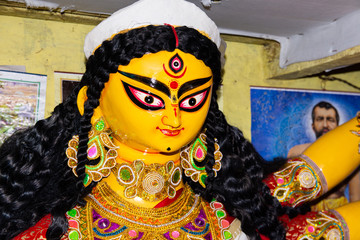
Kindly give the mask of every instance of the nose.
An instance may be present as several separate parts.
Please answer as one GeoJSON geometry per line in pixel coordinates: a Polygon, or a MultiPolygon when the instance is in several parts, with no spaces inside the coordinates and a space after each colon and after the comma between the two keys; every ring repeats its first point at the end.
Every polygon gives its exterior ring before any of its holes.
{"type": "Polygon", "coordinates": [[[162,122],[164,125],[169,126],[173,128],[179,128],[181,125],[181,116],[180,111],[178,106],[174,106],[174,104],[171,108],[167,109],[165,114],[162,118],[162,122]]]}
{"type": "Polygon", "coordinates": [[[328,121],[325,119],[323,123],[323,125],[324,127],[328,127],[328,121]]]}

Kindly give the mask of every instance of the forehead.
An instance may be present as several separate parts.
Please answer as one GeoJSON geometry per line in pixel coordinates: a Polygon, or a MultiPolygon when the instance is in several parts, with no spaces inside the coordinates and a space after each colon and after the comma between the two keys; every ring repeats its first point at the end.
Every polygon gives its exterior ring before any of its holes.
{"type": "Polygon", "coordinates": [[[124,66],[120,65],[118,70],[147,77],[155,79],[162,82],[172,88],[180,85],[185,82],[192,80],[204,78],[212,76],[212,72],[210,68],[204,64],[204,62],[198,59],[189,53],[185,53],[180,50],[176,50],[172,52],[164,51],[146,54],[142,57],[132,59],[128,65],[124,66]]]}
{"type": "Polygon", "coordinates": [[[318,116],[331,116],[335,117],[336,113],[335,115],[335,110],[333,108],[325,109],[327,108],[316,107],[315,110],[315,115],[318,116]]]}

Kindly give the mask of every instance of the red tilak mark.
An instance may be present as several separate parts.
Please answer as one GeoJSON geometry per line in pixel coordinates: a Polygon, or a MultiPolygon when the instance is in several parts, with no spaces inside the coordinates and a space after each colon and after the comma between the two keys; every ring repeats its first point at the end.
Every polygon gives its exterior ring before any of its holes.
{"type": "Polygon", "coordinates": [[[174,78],[179,78],[183,77],[187,69],[187,67],[185,67],[184,71],[181,75],[177,76],[175,76],[169,73],[166,69],[164,64],[163,63],[163,68],[166,74],[171,77],[174,78]]]}
{"type": "Polygon", "coordinates": [[[176,42],[176,47],[177,49],[179,44],[178,37],[178,36],[176,32],[175,27],[169,24],[165,24],[167,23],[163,24],[169,26],[172,28],[175,38],[176,42]]]}
{"type": "Polygon", "coordinates": [[[178,87],[178,83],[176,81],[172,81],[170,84],[170,88],[175,89],[179,88],[178,87]]]}
{"type": "Polygon", "coordinates": [[[176,107],[175,109],[174,107],[175,117],[177,117],[176,107]]]}

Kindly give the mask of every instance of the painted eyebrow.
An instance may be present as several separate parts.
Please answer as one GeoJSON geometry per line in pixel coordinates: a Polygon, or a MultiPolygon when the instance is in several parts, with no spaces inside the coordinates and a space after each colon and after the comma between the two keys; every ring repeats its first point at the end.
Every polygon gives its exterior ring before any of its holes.
{"type": "Polygon", "coordinates": [[[165,94],[169,97],[170,97],[170,91],[168,87],[163,83],[153,78],[150,78],[134,74],[125,72],[118,70],[119,73],[129,78],[144,84],[156,89],[164,93],[165,94]]]}
{"type": "Polygon", "coordinates": [[[178,98],[186,92],[190,90],[200,86],[206,83],[211,80],[212,76],[208,76],[210,77],[203,78],[192,80],[183,84],[180,88],[178,92],[178,98]]]}

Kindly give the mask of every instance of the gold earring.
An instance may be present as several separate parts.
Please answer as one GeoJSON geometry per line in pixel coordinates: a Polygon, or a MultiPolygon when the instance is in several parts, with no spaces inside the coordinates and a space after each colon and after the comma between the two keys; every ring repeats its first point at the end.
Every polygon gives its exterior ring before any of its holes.
{"type": "MultiPolygon", "coordinates": [[[[181,166],[183,167],[185,175],[191,178],[191,180],[195,182],[199,182],[200,185],[205,188],[205,181],[208,176],[206,172],[205,167],[207,162],[205,161],[207,153],[207,149],[206,136],[204,132],[203,132],[195,139],[196,140],[192,143],[180,153],[181,162],[181,166]]],[[[216,138],[214,143],[215,147],[214,155],[215,163],[213,169],[216,178],[218,172],[221,168],[221,162],[223,155],[220,150],[220,147],[216,138]]]]}
{"type": "MultiPolygon", "coordinates": [[[[84,187],[88,186],[92,181],[99,182],[103,178],[109,176],[112,168],[116,166],[116,159],[118,155],[117,150],[117,146],[113,144],[110,129],[106,127],[106,123],[102,117],[95,121],[89,134],[89,139],[87,153],[87,157],[90,161],[95,160],[99,158],[99,163],[95,165],[85,165],[85,171],[86,175],[84,179],[84,187]]],[[[79,142],[79,138],[77,134],[68,142],[68,147],[66,150],[66,155],[68,158],[68,165],[72,170],[75,176],[79,177],[76,172],[76,168],[78,163],[77,156],[77,150],[79,142]]]]}

